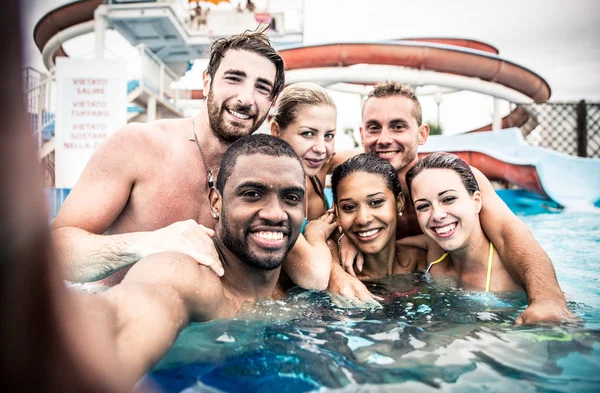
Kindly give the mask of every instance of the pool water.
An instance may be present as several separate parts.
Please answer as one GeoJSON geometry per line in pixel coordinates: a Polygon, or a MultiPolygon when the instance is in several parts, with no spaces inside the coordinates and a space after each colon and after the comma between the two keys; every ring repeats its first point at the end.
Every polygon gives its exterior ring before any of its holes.
{"type": "Polygon", "coordinates": [[[514,327],[513,323],[526,305],[526,298],[523,292],[496,294],[468,292],[449,288],[418,274],[394,277],[369,284],[372,291],[386,297],[379,309],[347,309],[336,307],[326,294],[295,289],[286,301],[263,301],[245,308],[236,318],[191,325],[183,331],[174,346],[147,378],[166,392],[294,392],[317,391],[352,392],[440,391],[459,392],[600,392],[600,213],[583,213],[571,212],[531,214],[526,210],[519,213],[554,262],[562,289],[566,294],[570,309],[583,321],[559,326],[514,327]]]}

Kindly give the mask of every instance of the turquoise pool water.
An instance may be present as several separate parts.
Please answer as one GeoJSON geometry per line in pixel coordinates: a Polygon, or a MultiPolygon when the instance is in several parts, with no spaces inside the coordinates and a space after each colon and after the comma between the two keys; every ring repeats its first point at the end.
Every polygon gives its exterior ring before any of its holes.
{"type": "Polygon", "coordinates": [[[325,294],[295,290],[286,301],[267,301],[248,307],[237,318],[190,325],[181,335],[172,349],[150,375],[150,379],[166,392],[294,392],[317,391],[354,392],[438,391],[461,392],[600,392],[600,213],[583,213],[571,212],[530,214],[534,209],[516,209],[554,261],[561,286],[566,294],[571,310],[582,319],[581,323],[558,326],[512,327],[513,322],[527,304],[523,293],[510,293],[499,297],[493,294],[465,292],[442,287],[419,275],[400,276],[371,284],[372,291],[387,296],[380,310],[338,309],[325,294]]]}

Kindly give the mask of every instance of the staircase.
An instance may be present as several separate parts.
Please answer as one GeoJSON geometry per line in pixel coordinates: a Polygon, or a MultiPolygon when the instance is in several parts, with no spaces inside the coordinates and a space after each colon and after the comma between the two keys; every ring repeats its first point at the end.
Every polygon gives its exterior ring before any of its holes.
{"type": "MultiPolygon", "coordinates": [[[[165,118],[180,118],[185,115],[180,105],[183,99],[188,101],[191,97],[191,91],[174,88],[174,83],[178,79],[175,73],[144,45],[140,44],[133,48],[131,52],[124,55],[128,62],[127,71],[128,80],[127,91],[128,100],[127,115],[127,122],[145,122],[165,118]]],[[[57,106],[56,97],[56,82],[53,69],[50,73],[44,73],[29,66],[23,70],[24,85],[26,89],[24,94],[27,107],[27,111],[33,134],[34,139],[37,143],[40,162],[45,170],[45,186],[51,188],[55,186],[54,152],[55,148],[55,133],[61,130],[55,130],[55,115],[57,106]]]]}

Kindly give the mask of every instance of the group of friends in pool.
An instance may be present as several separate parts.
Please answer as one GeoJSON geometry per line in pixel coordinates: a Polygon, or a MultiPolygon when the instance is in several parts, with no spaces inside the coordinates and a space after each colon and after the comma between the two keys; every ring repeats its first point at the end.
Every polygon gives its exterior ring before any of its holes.
{"type": "MultiPolygon", "coordinates": [[[[361,137],[364,150],[335,152],[336,106],[327,92],[314,83],[284,84],[284,61],[259,30],[221,39],[213,44],[203,82],[205,101],[194,119],[161,120],[146,124],[130,124],[115,133],[96,151],[51,226],[52,243],[45,238],[37,212],[44,211],[39,200],[30,201],[32,216],[24,221],[19,209],[9,212],[19,223],[32,222],[26,235],[16,230],[9,234],[25,240],[40,232],[39,249],[23,248],[22,255],[42,255],[28,272],[40,271],[47,296],[42,300],[33,296],[43,288],[11,287],[21,297],[27,288],[30,296],[50,310],[48,333],[37,344],[48,359],[48,371],[69,365],[71,386],[89,387],[85,391],[130,391],[138,379],[164,355],[186,324],[233,316],[244,302],[283,296],[290,285],[328,291],[355,304],[377,303],[362,281],[422,270],[434,276],[451,276],[464,289],[492,291],[526,290],[530,304],[516,323],[566,320],[570,315],[550,261],[529,230],[498,197],[486,177],[453,154],[435,153],[418,160],[417,147],[426,142],[430,128],[422,122],[420,102],[410,88],[393,81],[376,86],[363,103],[361,137]],[[75,282],[99,282],[111,288],[99,294],[87,295],[65,290],[59,283],[64,279],[75,282]],[[272,109],[271,135],[252,134],[266,119],[272,109]],[[332,202],[325,197],[326,175],[331,175],[332,202]]],[[[23,320],[35,321],[37,313],[20,310],[23,320]]],[[[22,160],[3,147],[3,160],[22,160]]],[[[60,387],[61,378],[47,376],[50,385],[60,387]]],[[[18,147],[27,145],[17,137],[18,147]]]]}

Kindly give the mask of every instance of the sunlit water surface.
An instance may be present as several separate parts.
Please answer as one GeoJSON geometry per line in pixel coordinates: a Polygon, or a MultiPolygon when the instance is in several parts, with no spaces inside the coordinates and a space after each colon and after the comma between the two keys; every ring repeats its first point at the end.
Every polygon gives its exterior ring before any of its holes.
{"type": "Polygon", "coordinates": [[[600,385],[600,213],[563,212],[559,214],[521,215],[555,263],[560,283],[573,312],[584,320],[580,323],[555,326],[513,327],[513,323],[527,303],[524,293],[488,294],[449,289],[420,275],[398,276],[372,284],[371,291],[386,297],[379,309],[345,309],[335,306],[326,294],[294,290],[286,301],[265,301],[247,307],[236,318],[191,325],[183,331],[173,348],[147,378],[167,392],[294,392],[317,391],[361,392],[430,391],[469,392],[599,392],[600,385]]]}

